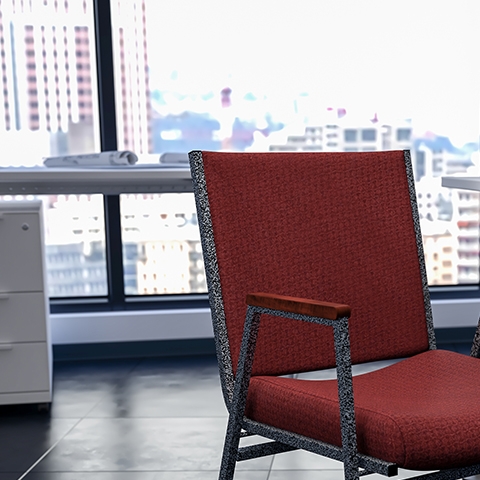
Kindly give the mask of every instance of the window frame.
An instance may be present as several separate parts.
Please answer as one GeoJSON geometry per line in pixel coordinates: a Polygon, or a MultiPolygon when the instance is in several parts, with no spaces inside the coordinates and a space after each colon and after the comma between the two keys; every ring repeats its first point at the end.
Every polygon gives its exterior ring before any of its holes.
{"type": "MultiPolygon", "coordinates": [[[[120,194],[104,194],[105,235],[107,282],[107,289],[108,293],[106,297],[50,298],[50,313],[87,312],[125,310],[163,310],[185,308],[208,308],[208,294],[191,294],[134,296],[125,294],[123,263],[123,251],[121,221],[120,200],[120,194]]],[[[94,36],[96,56],[100,146],[102,151],[117,150],[116,104],[115,102],[112,21],[110,0],[93,0],[94,10],[94,36]]]]}
{"type": "MultiPolygon", "coordinates": [[[[57,298],[50,299],[50,309],[52,313],[85,312],[125,310],[148,310],[188,308],[208,308],[208,294],[194,294],[131,296],[125,294],[120,203],[120,194],[104,194],[106,258],[108,293],[107,297],[57,298]]],[[[94,17],[94,37],[96,56],[100,144],[102,151],[117,150],[116,106],[115,102],[112,23],[111,12],[111,0],[92,0],[94,17]]],[[[480,292],[480,282],[476,284],[464,284],[448,286],[430,286],[430,293],[432,300],[478,299],[480,292]]]]}

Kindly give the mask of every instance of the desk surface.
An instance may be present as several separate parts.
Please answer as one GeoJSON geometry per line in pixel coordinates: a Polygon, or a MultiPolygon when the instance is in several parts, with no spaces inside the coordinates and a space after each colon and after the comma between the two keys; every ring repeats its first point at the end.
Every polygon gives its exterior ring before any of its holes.
{"type": "Polygon", "coordinates": [[[181,167],[168,167],[146,168],[142,166],[131,166],[133,167],[97,168],[77,168],[73,169],[61,168],[32,167],[18,168],[0,168],[0,195],[11,195],[72,194],[92,194],[151,193],[192,192],[192,182],[189,168],[181,167]]]}
{"type": "Polygon", "coordinates": [[[480,191],[480,176],[453,176],[451,177],[442,177],[442,186],[446,187],[462,189],[480,191]]]}
{"type": "MultiPolygon", "coordinates": [[[[0,168],[0,195],[12,195],[73,194],[90,194],[155,193],[192,192],[192,182],[189,168],[181,167],[166,167],[146,168],[142,166],[131,166],[133,167],[97,168],[77,168],[73,169],[61,168],[32,167],[14,168],[0,168]]],[[[442,186],[446,187],[480,191],[480,176],[448,176],[442,178],[442,186]]]]}

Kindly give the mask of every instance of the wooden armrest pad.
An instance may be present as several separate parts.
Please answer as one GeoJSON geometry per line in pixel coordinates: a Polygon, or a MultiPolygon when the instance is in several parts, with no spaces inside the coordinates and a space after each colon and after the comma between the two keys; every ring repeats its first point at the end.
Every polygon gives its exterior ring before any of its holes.
{"type": "Polygon", "coordinates": [[[252,293],[247,295],[246,302],[248,305],[267,308],[277,310],[293,313],[318,317],[334,320],[344,317],[349,317],[352,309],[347,305],[286,296],[264,293],[252,293]]]}

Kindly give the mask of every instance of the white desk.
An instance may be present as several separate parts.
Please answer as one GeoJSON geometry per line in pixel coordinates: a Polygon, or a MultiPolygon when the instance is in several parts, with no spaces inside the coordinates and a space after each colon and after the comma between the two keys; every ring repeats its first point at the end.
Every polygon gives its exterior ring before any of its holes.
{"type": "Polygon", "coordinates": [[[453,176],[449,177],[442,177],[442,186],[446,187],[462,189],[480,191],[480,176],[464,176],[466,177],[458,176],[453,176]]]}
{"type": "MultiPolygon", "coordinates": [[[[124,168],[84,169],[47,168],[43,167],[21,168],[0,168],[0,195],[85,194],[100,193],[110,195],[125,193],[153,193],[190,192],[193,190],[189,167],[175,167],[145,168],[138,165],[124,168]]],[[[202,338],[213,338],[210,310],[206,308],[189,309],[170,310],[119,311],[55,314],[50,317],[52,344],[73,344],[105,342],[141,341],[202,338]]]]}
{"type": "Polygon", "coordinates": [[[83,168],[68,169],[64,168],[30,167],[16,168],[0,168],[0,195],[85,194],[101,194],[114,195],[124,193],[153,193],[192,192],[192,183],[189,167],[168,167],[146,168],[142,166],[130,166],[132,167],[94,168],[89,169],[83,168]]]}

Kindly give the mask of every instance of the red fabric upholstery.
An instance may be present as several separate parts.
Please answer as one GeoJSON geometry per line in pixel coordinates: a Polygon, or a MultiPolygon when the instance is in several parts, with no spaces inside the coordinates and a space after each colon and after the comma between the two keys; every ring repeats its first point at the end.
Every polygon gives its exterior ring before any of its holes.
{"type": "MultiPolygon", "coordinates": [[[[480,429],[480,410],[479,406],[480,390],[480,360],[452,352],[433,350],[418,355],[381,370],[354,377],[354,394],[358,447],[360,452],[395,463],[402,467],[415,470],[445,468],[480,463],[480,452],[478,440],[480,429]]],[[[255,377],[251,379],[247,402],[246,416],[251,419],[326,442],[341,445],[337,385],[335,380],[317,381],[272,377],[255,377]]]]}
{"type": "MultiPolygon", "coordinates": [[[[352,308],[351,325],[352,358],[354,362],[408,356],[428,349],[424,302],[403,155],[401,151],[384,152],[338,153],[242,153],[202,152],[211,212],[226,319],[234,368],[237,362],[246,308],[245,301],[247,293],[262,292],[347,304],[352,308]]],[[[326,368],[334,365],[333,335],[330,328],[265,316],[261,324],[253,370],[254,374],[277,374],[326,368]]]]}

